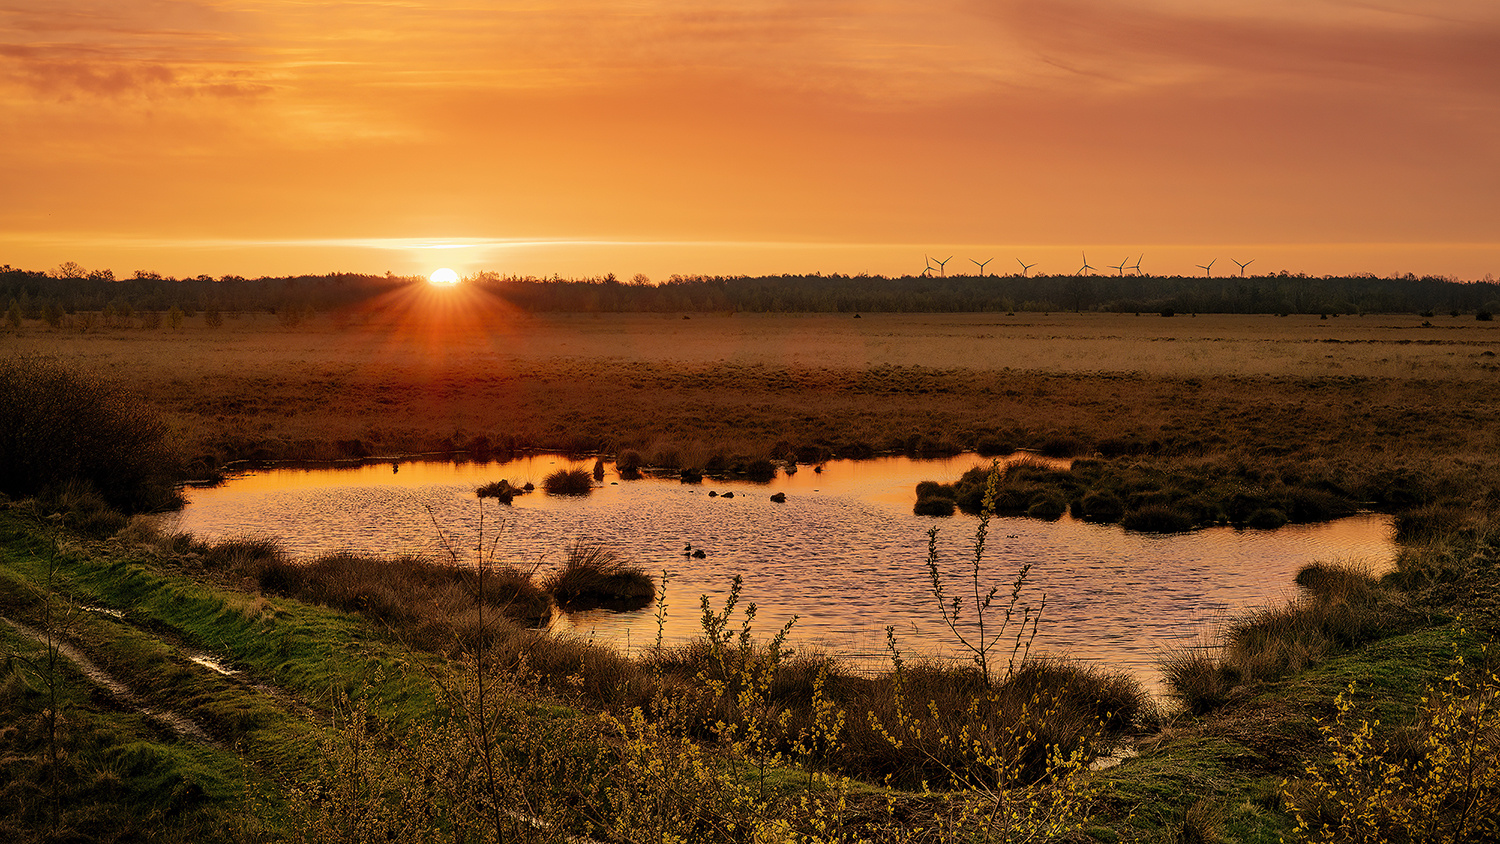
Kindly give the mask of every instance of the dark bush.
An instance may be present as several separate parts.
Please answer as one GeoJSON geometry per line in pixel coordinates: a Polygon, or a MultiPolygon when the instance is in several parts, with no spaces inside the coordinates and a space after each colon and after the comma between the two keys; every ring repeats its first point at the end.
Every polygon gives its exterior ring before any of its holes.
{"type": "Polygon", "coordinates": [[[1026,515],[1031,518],[1054,521],[1060,518],[1067,511],[1067,502],[1055,494],[1044,494],[1033,498],[1026,511],[1026,515]]]}
{"type": "Polygon", "coordinates": [[[89,483],[109,505],[129,513],[176,508],[183,502],[175,487],[183,466],[181,455],[168,443],[166,423],[149,406],[110,381],[41,357],[15,357],[0,361],[0,491],[15,497],[30,496],[74,480],[89,483]]]}

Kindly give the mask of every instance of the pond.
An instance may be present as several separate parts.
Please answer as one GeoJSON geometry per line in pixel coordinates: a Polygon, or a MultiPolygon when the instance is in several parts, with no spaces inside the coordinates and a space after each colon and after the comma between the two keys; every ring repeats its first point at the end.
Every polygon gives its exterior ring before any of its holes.
{"type": "MultiPolygon", "coordinates": [[[[792,643],[836,652],[870,668],[886,658],[886,625],[894,627],[904,658],[964,656],[938,614],[927,570],[928,530],[938,526],[938,552],[950,593],[965,588],[978,518],[963,515],[941,518],[912,515],[915,486],[921,480],[953,481],[967,469],[989,462],[972,454],[938,461],[889,457],[858,461],[832,461],[763,483],[706,479],[699,485],[661,478],[622,481],[608,463],[604,483],[584,498],[525,494],[508,506],[476,499],[475,488],[497,479],[536,484],[556,469],[594,466],[546,454],[503,463],[405,463],[318,470],[278,469],[236,476],[214,489],[188,489],[189,505],[166,526],[209,540],[245,535],[275,538],[296,556],[343,550],[386,555],[417,553],[474,561],[481,543],[503,561],[548,571],[575,541],[603,542],[659,577],[667,572],[665,641],[678,643],[700,632],[700,595],[720,607],[735,574],[744,578],[740,608],[756,603],[755,633],[767,637],[796,615],[792,643]],[[687,548],[704,550],[702,560],[688,556],[687,548]]],[[[1021,566],[1031,565],[1020,603],[1046,607],[1032,651],[1095,660],[1134,672],[1151,687],[1157,683],[1155,661],[1162,649],[1196,643],[1236,610],[1284,601],[1295,594],[1294,573],[1312,561],[1357,562],[1378,573],[1390,569],[1396,553],[1388,516],[1362,515],[1322,524],[1288,526],[1272,531],[1211,528],[1185,534],[1151,535],[1075,520],[992,519],[980,582],[999,586],[1004,600],[1021,566]]],[[[658,629],[654,608],[628,613],[597,611],[567,615],[557,628],[630,651],[655,643],[658,629]]]]}

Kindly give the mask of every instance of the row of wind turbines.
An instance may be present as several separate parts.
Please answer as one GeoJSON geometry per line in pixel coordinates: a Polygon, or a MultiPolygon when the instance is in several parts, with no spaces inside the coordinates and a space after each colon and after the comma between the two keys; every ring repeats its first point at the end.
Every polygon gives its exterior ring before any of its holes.
{"type": "MultiPolygon", "coordinates": [[[[931,277],[934,271],[945,278],[945,264],[952,260],[952,255],[944,259],[936,259],[924,254],[926,266],[921,275],[925,277],[931,277]]],[[[1126,269],[1133,270],[1136,275],[1142,275],[1141,262],[1144,257],[1143,252],[1134,264],[1128,264],[1128,257],[1119,265],[1106,265],[1116,270],[1121,277],[1126,269]]],[[[986,265],[995,259],[989,258],[982,262],[970,257],[969,261],[978,267],[980,277],[984,277],[986,265]]],[[[1075,275],[1082,275],[1086,271],[1092,271],[1096,269],[1087,262],[1086,251],[1080,251],[1084,262],[1075,275]]],[[[1244,278],[1246,269],[1255,259],[1244,262],[1231,259],[1240,269],[1240,276],[1244,278]]],[[[1213,265],[1218,261],[1216,257],[1206,265],[1194,265],[1205,270],[1206,277],[1211,277],[1213,265]]],[[[1029,272],[1036,264],[1027,264],[1017,258],[1017,263],[1021,266],[1023,277],[1028,276],[1029,272]]]]}

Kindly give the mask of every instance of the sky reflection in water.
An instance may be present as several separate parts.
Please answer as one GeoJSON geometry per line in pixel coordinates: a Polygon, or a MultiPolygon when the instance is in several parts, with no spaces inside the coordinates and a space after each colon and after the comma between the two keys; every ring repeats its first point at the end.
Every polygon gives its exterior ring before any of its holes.
{"type": "MultiPolygon", "coordinates": [[[[605,542],[657,575],[668,571],[666,640],[679,642],[699,632],[700,594],[719,606],[735,574],[745,577],[741,606],[757,603],[756,631],[765,637],[797,614],[792,641],[875,663],[885,657],[885,626],[893,625],[905,656],[954,656],[959,653],[936,611],[925,566],[928,528],[939,526],[939,552],[953,588],[962,587],[978,519],[965,516],[937,519],[912,515],[913,487],[922,479],[949,481],[986,460],[966,455],[948,460],[918,461],[902,458],[829,462],[820,475],[810,467],[767,484],[705,480],[700,486],[659,479],[620,482],[609,465],[604,486],[583,499],[527,494],[508,507],[476,500],[473,489],[498,478],[538,484],[551,471],[577,465],[557,456],[538,456],[500,464],[403,463],[395,473],[390,464],[331,470],[275,470],[238,477],[215,489],[189,490],[190,503],[172,526],[209,540],[238,535],[274,536],[297,556],[342,549],[379,554],[446,554],[439,529],[467,562],[476,558],[482,516],[485,547],[494,542],[499,559],[548,570],[576,539],[605,542]],[[688,545],[707,551],[704,560],[683,556],[688,545]],[[786,492],[785,504],[768,500],[773,492],[786,492]]],[[[1159,537],[1065,518],[1052,523],[1020,518],[993,519],[982,581],[1007,593],[1020,566],[1033,564],[1022,603],[1047,602],[1034,650],[1089,659],[1131,670],[1155,685],[1154,660],[1162,648],[1195,642],[1235,609],[1283,601],[1294,594],[1295,571],[1313,561],[1359,561],[1380,572],[1392,566],[1395,553],[1388,516],[1364,515],[1329,523],[1264,531],[1215,528],[1159,537]]],[[[569,617],[574,634],[634,649],[654,643],[657,624],[651,609],[634,613],[585,612],[569,617]]]]}

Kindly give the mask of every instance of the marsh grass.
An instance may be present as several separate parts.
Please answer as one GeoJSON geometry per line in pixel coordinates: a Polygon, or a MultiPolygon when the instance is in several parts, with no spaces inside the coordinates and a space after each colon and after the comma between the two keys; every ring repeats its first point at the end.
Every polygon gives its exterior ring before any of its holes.
{"type": "Polygon", "coordinates": [[[553,613],[551,598],[531,580],[530,572],[502,565],[489,572],[482,608],[472,570],[422,556],[375,557],[344,552],[322,555],[308,562],[293,560],[272,539],[234,538],[196,548],[205,568],[238,574],[266,592],[358,613],[392,629],[404,640],[424,650],[447,652],[482,639],[489,640],[514,635],[508,626],[535,627],[546,625],[553,613]]]}
{"type": "Polygon", "coordinates": [[[655,586],[650,576],[639,566],[627,560],[617,552],[601,544],[578,540],[570,547],[562,565],[543,580],[541,588],[550,593],[559,606],[573,610],[604,608],[620,611],[636,610],[650,605],[656,598],[655,586]]]}
{"type": "MultiPolygon", "coordinates": [[[[587,417],[590,442],[653,456],[652,465],[683,469],[699,442],[715,444],[703,453],[767,457],[778,443],[804,463],[815,463],[856,444],[903,450],[920,418],[922,439],[965,447],[1039,448],[1067,436],[1110,456],[1265,467],[1284,475],[1331,468],[1329,491],[1351,502],[1393,508],[1418,505],[1476,484],[1496,487],[1496,461],[1487,456],[1500,421],[1472,410],[1498,401],[1488,361],[1469,352],[1493,343],[1482,323],[1448,327],[1440,340],[1415,342],[1407,327],[1382,320],[1340,326],[1330,338],[1326,322],[1202,316],[1188,338],[1170,320],[1155,323],[1104,315],[1033,318],[1001,342],[980,316],[882,316],[878,323],[892,338],[872,361],[853,320],[818,323],[783,316],[743,320],[746,342],[734,363],[723,363],[719,320],[693,320],[663,333],[661,320],[616,314],[596,321],[543,316],[510,326],[518,338],[502,361],[483,332],[455,332],[435,358],[411,335],[374,319],[346,330],[312,324],[287,333],[265,318],[218,330],[188,324],[181,332],[136,333],[125,347],[113,333],[23,333],[14,343],[17,350],[96,360],[162,410],[192,460],[338,458],[340,441],[363,440],[377,454],[434,452],[461,427],[471,441],[483,435],[499,454],[530,448],[566,449],[579,425],[579,408],[613,406],[607,417],[587,417]],[[443,382],[465,385],[439,423],[424,399],[431,379],[364,366],[375,333],[399,356],[427,357],[443,382]],[[788,364],[782,351],[794,340],[818,366],[788,364]],[[1132,372],[1099,371],[1100,361],[1131,361],[1132,372]],[[552,352],[562,341],[578,354],[559,359],[552,352]],[[630,385],[632,402],[618,402],[621,385],[630,385]],[[1476,456],[1477,466],[1455,463],[1459,454],[1476,456]]],[[[1322,483],[1307,477],[1290,486],[1314,489],[1322,483]]]]}
{"type": "Polygon", "coordinates": [[[587,495],[594,490],[594,481],[590,472],[585,469],[577,469],[562,469],[548,474],[543,480],[542,487],[545,492],[552,495],[561,495],[578,496],[587,495]]]}
{"type": "Polygon", "coordinates": [[[1304,594],[1284,605],[1248,611],[1228,621],[1214,646],[1198,645],[1167,651],[1158,661],[1168,687],[1188,712],[1202,714],[1225,704],[1243,687],[1241,694],[1258,684],[1297,673],[1362,644],[1411,630],[1421,620],[1402,595],[1358,566],[1318,563],[1302,568],[1296,579],[1304,594]]]}
{"type": "Polygon", "coordinates": [[[525,490],[511,485],[508,480],[503,479],[478,487],[474,492],[479,499],[493,498],[502,504],[510,505],[516,495],[524,494],[525,490]]]}

